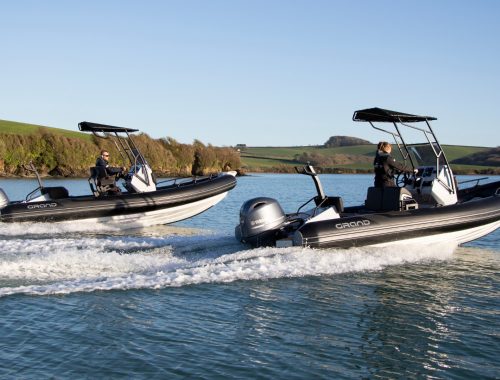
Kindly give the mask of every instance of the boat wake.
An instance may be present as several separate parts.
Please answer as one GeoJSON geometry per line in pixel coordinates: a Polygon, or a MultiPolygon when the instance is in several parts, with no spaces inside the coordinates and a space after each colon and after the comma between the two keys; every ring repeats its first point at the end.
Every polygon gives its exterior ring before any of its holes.
{"type": "Polygon", "coordinates": [[[4,223],[0,222],[0,236],[2,237],[26,235],[28,230],[30,236],[34,236],[41,235],[46,236],[47,234],[54,235],[58,235],[77,232],[88,233],[104,232],[111,233],[121,231],[118,227],[101,223],[97,225],[95,222],[80,221],[76,222],[72,221],[70,222],[48,223],[36,223],[32,222],[14,223],[4,223]]]}
{"type": "Polygon", "coordinates": [[[157,289],[207,283],[226,283],[241,280],[265,280],[279,278],[330,275],[352,272],[379,271],[389,266],[449,259],[457,246],[451,244],[423,247],[411,246],[387,248],[365,248],[317,250],[299,247],[246,249],[230,235],[192,235],[146,236],[100,236],[49,238],[10,238],[3,241],[3,248],[0,254],[0,297],[18,294],[37,295],[67,294],[78,292],[137,289],[157,289]]]}
{"type": "Polygon", "coordinates": [[[174,226],[168,225],[156,225],[145,228],[126,229],[120,228],[117,224],[101,223],[96,223],[95,221],[82,220],[78,221],[69,221],[53,223],[36,223],[32,222],[14,223],[4,223],[0,222],[0,239],[19,238],[19,237],[44,238],[47,236],[65,236],[69,234],[84,234],[85,236],[112,235],[148,235],[153,236],[176,235],[190,235],[208,232],[195,228],[174,226]]]}

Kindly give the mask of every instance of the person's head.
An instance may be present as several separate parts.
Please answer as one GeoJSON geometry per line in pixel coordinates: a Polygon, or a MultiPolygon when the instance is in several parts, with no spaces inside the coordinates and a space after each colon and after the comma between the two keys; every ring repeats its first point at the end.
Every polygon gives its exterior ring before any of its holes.
{"type": "Polygon", "coordinates": [[[110,160],[109,159],[109,152],[106,150],[101,150],[101,157],[106,161],[110,160]]]}
{"type": "Polygon", "coordinates": [[[381,148],[384,143],[385,142],[381,141],[377,144],[377,150],[381,150],[381,148]]]}
{"type": "Polygon", "coordinates": [[[392,150],[392,147],[390,143],[386,142],[382,142],[381,145],[380,150],[381,150],[386,153],[390,154],[392,150]]]}

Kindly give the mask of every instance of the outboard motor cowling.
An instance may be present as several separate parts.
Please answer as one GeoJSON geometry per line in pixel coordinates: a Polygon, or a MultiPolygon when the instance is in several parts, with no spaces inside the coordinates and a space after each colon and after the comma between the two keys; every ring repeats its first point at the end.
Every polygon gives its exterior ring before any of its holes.
{"type": "Polygon", "coordinates": [[[277,233],[286,220],[286,216],[281,206],[275,199],[264,197],[259,197],[248,200],[244,203],[240,210],[240,222],[235,231],[236,239],[244,243],[247,243],[253,246],[271,246],[275,245],[277,233]]]}

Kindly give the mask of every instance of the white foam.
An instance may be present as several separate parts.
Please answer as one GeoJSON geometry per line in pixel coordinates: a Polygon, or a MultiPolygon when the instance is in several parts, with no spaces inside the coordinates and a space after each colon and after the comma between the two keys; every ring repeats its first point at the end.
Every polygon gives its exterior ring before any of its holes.
{"type": "Polygon", "coordinates": [[[329,275],[351,272],[377,271],[389,266],[433,260],[447,260],[457,246],[448,244],[429,247],[411,246],[392,248],[358,248],[346,250],[317,250],[295,247],[282,249],[274,248],[264,248],[244,250],[230,236],[194,236],[190,237],[145,238],[124,238],[86,239],[82,241],[70,239],[7,241],[7,260],[4,254],[0,264],[0,297],[15,294],[49,295],[102,290],[153,289],[208,283],[222,283],[240,280],[263,280],[277,278],[329,275]],[[130,251],[132,246],[135,253],[123,254],[119,247],[130,251]],[[12,253],[17,250],[24,253],[16,256],[12,253]]]}
{"type": "Polygon", "coordinates": [[[72,221],[67,222],[51,223],[34,223],[30,222],[16,223],[0,223],[0,236],[11,236],[34,235],[61,234],[79,232],[110,232],[119,231],[120,229],[113,225],[97,224],[94,222],[80,221],[76,222],[72,221]]]}

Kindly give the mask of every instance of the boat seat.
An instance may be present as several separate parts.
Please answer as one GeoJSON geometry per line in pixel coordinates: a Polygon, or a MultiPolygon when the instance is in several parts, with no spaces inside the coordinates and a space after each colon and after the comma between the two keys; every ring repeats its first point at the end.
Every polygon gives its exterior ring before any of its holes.
{"type": "Polygon", "coordinates": [[[382,209],[382,203],[383,199],[382,194],[383,188],[377,187],[369,187],[367,193],[367,197],[365,201],[365,207],[368,209],[373,210],[377,210],[377,211],[382,209]]]}
{"type": "Polygon", "coordinates": [[[115,176],[109,176],[107,172],[105,167],[102,166],[90,167],[90,176],[88,180],[92,193],[97,197],[102,195],[106,195],[119,194],[120,190],[116,184],[116,180],[115,176]]]}
{"type": "Polygon", "coordinates": [[[69,197],[69,193],[67,189],[64,187],[61,186],[57,187],[42,187],[40,191],[42,195],[48,194],[46,195],[48,195],[50,199],[60,199],[67,198],[69,197]]]}
{"type": "Polygon", "coordinates": [[[368,187],[367,197],[365,204],[365,208],[375,211],[398,211],[418,208],[418,204],[413,198],[411,193],[406,188],[392,187],[387,187],[383,188],[377,187],[368,187]]]}

